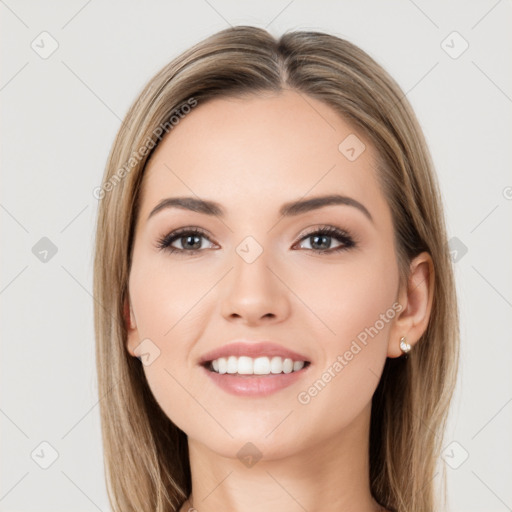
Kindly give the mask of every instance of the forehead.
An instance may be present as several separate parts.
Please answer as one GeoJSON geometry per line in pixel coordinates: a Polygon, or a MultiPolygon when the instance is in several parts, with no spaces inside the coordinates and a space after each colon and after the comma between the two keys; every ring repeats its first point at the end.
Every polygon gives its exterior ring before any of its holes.
{"type": "Polygon", "coordinates": [[[145,170],[142,198],[142,214],[147,216],[150,209],[164,197],[184,195],[212,199],[237,210],[260,211],[275,202],[280,204],[309,195],[332,193],[349,195],[362,202],[368,202],[373,210],[387,207],[375,176],[374,150],[367,140],[328,105],[303,93],[287,90],[278,94],[272,93],[234,98],[213,99],[197,106],[173,128],[159,144],[145,170]]]}

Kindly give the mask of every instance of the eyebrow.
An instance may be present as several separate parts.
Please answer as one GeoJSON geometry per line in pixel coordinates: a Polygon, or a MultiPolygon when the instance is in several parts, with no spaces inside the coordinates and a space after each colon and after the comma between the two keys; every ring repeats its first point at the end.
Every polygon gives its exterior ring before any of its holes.
{"type": "MultiPolygon", "coordinates": [[[[280,215],[286,217],[295,216],[309,212],[326,206],[335,205],[342,205],[351,206],[359,210],[373,223],[373,217],[365,206],[356,200],[350,197],[337,194],[330,194],[332,195],[321,196],[293,201],[283,204],[279,211],[280,215]]],[[[160,211],[170,208],[176,208],[183,209],[207,215],[225,217],[225,212],[222,206],[218,202],[191,197],[171,197],[162,200],[155,206],[148,216],[148,220],[160,211]]]]}

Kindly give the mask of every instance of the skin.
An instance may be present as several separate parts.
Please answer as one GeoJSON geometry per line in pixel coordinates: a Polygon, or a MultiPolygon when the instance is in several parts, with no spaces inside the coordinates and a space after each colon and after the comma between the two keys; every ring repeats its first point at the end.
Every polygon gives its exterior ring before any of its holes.
{"type": "MultiPolygon", "coordinates": [[[[192,477],[192,497],[180,510],[217,511],[370,511],[381,510],[370,494],[368,449],[371,402],[387,357],[401,357],[399,342],[403,335],[413,347],[427,327],[432,304],[433,268],[429,254],[422,253],[410,263],[410,281],[400,290],[391,212],[374,174],[374,148],[326,104],[288,89],[282,93],[215,100],[199,105],[162,140],[147,166],[136,227],[126,315],[129,332],[126,349],[134,357],[142,340],[149,338],[161,353],[144,370],[153,395],[169,418],[188,435],[192,477]],[[312,366],[296,383],[267,397],[237,397],[217,388],[197,362],[204,353],[239,338],[254,340],[271,340],[308,356],[312,366]],[[297,395],[308,388],[349,349],[354,339],[397,302],[403,307],[362,349],[308,404],[299,403],[297,395]],[[354,198],[366,207],[374,221],[370,221],[359,209],[346,205],[332,205],[292,217],[279,217],[278,210],[284,202],[336,192],[354,198]],[[164,209],[147,220],[150,211],[165,197],[190,196],[217,201],[227,211],[224,218],[176,208],[164,209]],[[314,253],[311,232],[328,224],[349,232],[358,245],[341,252],[314,253]],[[157,248],[157,241],[172,231],[186,226],[199,226],[208,233],[196,254],[185,253],[188,239],[174,240],[173,246],[183,251],[177,255],[157,248]],[[367,147],[355,161],[349,161],[337,147],[349,134],[356,134],[367,147]],[[247,263],[235,250],[247,236],[252,236],[264,251],[253,263],[247,263]],[[263,454],[257,463],[248,468],[236,454],[249,441],[263,454]]],[[[343,244],[334,237],[323,247],[331,250],[343,244]]]]}

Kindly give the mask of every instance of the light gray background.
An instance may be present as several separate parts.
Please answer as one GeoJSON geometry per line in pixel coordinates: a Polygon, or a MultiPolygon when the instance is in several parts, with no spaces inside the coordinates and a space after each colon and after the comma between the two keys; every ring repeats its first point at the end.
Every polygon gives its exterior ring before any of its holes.
{"type": "Polygon", "coordinates": [[[104,481],[94,354],[92,294],[92,249],[97,202],[91,193],[100,183],[106,159],[121,119],[147,80],[173,57],[202,38],[229,25],[250,24],[268,28],[276,36],[288,29],[319,29],[346,38],[364,48],[394,76],[415,108],[434,157],[446,209],[449,236],[459,249],[455,267],[461,312],[462,368],[447,435],[446,457],[451,511],[512,511],[512,421],[511,342],[512,292],[511,279],[512,231],[509,224],[512,207],[511,143],[512,75],[510,64],[512,7],[510,0],[460,1],[271,1],[198,0],[186,2],[84,1],[48,2],[0,0],[1,34],[2,167],[0,209],[2,239],[0,288],[2,339],[0,428],[2,433],[0,511],[109,511],[104,481]],[[58,249],[45,263],[36,257],[32,248],[46,236],[58,249]],[[39,55],[51,48],[51,37],[59,46],[47,59],[39,55]],[[39,467],[52,461],[52,448],[59,456],[46,470],[39,467]],[[456,58],[466,40],[469,48],[456,58]]]}

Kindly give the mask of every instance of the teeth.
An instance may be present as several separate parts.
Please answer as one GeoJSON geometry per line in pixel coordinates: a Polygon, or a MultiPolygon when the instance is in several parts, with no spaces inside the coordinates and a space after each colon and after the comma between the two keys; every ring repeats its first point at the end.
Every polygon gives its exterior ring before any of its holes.
{"type": "Polygon", "coordinates": [[[279,374],[283,373],[287,374],[292,372],[301,370],[305,366],[305,361],[294,361],[289,358],[282,358],[277,356],[272,358],[264,357],[253,358],[245,356],[237,357],[233,355],[228,357],[222,357],[211,362],[210,369],[220,374],[259,375],[279,374]]]}
{"type": "Polygon", "coordinates": [[[261,357],[254,359],[253,368],[253,373],[255,374],[262,375],[266,375],[270,373],[270,361],[268,357],[261,357]]]}
{"type": "Polygon", "coordinates": [[[293,371],[297,371],[303,368],[304,364],[304,361],[294,361],[293,364],[293,371]]]}
{"type": "Polygon", "coordinates": [[[237,358],[234,356],[232,356],[227,359],[227,368],[226,373],[232,374],[237,373],[238,364],[237,362],[237,358]]]}
{"type": "Polygon", "coordinates": [[[280,357],[273,357],[270,361],[270,370],[272,374],[278,374],[282,372],[282,358],[280,357]]]}
{"type": "Polygon", "coordinates": [[[253,374],[253,360],[252,358],[243,356],[238,358],[238,373],[241,374],[248,375],[253,374]]]}

